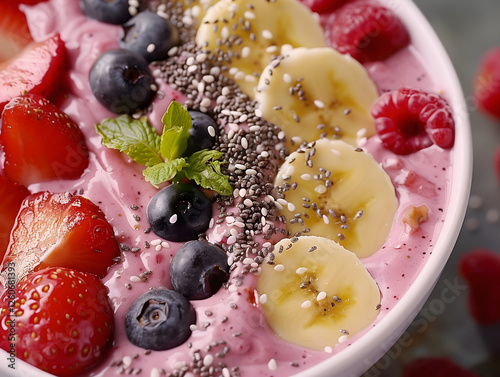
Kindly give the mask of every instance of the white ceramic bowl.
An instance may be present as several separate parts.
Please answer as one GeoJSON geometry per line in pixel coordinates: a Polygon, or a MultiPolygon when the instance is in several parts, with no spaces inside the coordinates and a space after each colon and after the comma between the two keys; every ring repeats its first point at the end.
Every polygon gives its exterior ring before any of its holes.
{"type": "MultiPolygon", "coordinates": [[[[456,135],[452,165],[452,178],[447,215],[442,230],[434,247],[434,251],[416,280],[396,305],[378,324],[350,346],[326,360],[299,374],[295,377],[358,377],[379,360],[406,330],[418,313],[431,293],[453,249],[463,222],[468,201],[472,174],[472,140],[466,104],[459,82],[452,65],[444,49],[436,35],[420,11],[411,0],[379,0],[384,4],[394,10],[400,17],[409,30],[413,42],[424,60],[433,81],[446,90],[447,96],[453,108],[456,125],[456,135]]],[[[50,375],[35,368],[18,359],[15,364],[16,370],[8,368],[7,353],[0,349],[0,375],[4,377],[49,377],[50,375]]]]}

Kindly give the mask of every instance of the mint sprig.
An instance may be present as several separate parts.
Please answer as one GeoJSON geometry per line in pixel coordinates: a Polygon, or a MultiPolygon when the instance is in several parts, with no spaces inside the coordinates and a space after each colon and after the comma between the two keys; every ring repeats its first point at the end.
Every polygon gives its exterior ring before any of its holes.
{"type": "Polygon", "coordinates": [[[224,154],[218,151],[205,149],[194,153],[188,157],[181,157],[186,149],[189,136],[189,131],[192,126],[192,121],[187,109],[176,101],[172,101],[162,119],[164,126],[163,131],[160,136],[145,117],[136,120],[127,115],[122,115],[116,118],[106,119],[95,126],[97,132],[102,138],[102,142],[106,147],[118,150],[128,155],[133,161],[146,166],[143,172],[145,179],[156,187],[165,182],[169,181],[178,182],[185,178],[193,180],[201,187],[215,191],[224,196],[232,194],[232,189],[227,176],[222,173],[220,159],[224,154]]]}

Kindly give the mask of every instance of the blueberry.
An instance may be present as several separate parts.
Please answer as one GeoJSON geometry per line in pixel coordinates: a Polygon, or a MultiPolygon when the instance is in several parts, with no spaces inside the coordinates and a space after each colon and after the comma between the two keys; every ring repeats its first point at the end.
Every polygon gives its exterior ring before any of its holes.
{"type": "Polygon", "coordinates": [[[170,185],[162,189],[150,200],[147,210],[147,215],[151,228],[155,234],[169,241],[180,242],[196,239],[198,235],[205,232],[208,228],[212,214],[212,207],[208,198],[197,188],[189,184],[181,183],[170,185]]]}
{"type": "Polygon", "coordinates": [[[170,271],[170,278],[174,290],[182,294],[189,300],[198,300],[210,297],[216,293],[220,288],[229,278],[229,267],[226,254],[220,247],[205,241],[200,241],[199,240],[186,242],[177,252],[171,260],[170,271]]]}
{"type": "Polygon", "coordinates": [[[194,309],[187,299],[180,294],[174,291],[166,289],[157,289],[145,293],[136,300],[129,309],[126,315],[125,320],[126,334],[131,343],[139,347],[151,350],[167,350],[178,346],[184,343],[191,335],[191,331],[190,326],[196,322],[196,314],[194,309]]]}
{"type": "Polygon", "coordinates": [[[80,0],[80,7],[85,14],[89,17],[105,23],[107,23],[119,25],[124,23],[132,17],[131,11],[138,12],[144,8],[144,1],[138,0],[139,6],[137,7],[131,7],[128,0],[80,0]]]}
{"type": "Polygon", "coordinates": [[[185,156],[190,156],[195,152],[204,149],[211,149],[215,145],[217,132],[218,129],[216,121],[210,116],[204,113],[192,110],[190,110],[189,113],[192,119],[192,127],[189,131],[190,135],[187,147],[184,153],[185,156]]]}
{"type": "Polygon", "coordinates": [[[168,59],[168,52],[171,48],[180,44],[179,34],[177,28],[166,19],[151,11],[145,11],[140,13],[121,26],[124,27],[120,41],[120,47],[126,49],[130,50],[142,56],[149,62],[168,59]]]}
{"type": "Polygon", "coordinates": [[[123,49],[115,49],[103,53],[95,62],[90,71],[89,79],[92,92],[102,105],[111,111],[118,114],[132,114],[138,110],[146,108],[150,103],[155,95],[153,87],[154,83],[154,79],[146,61],[139,55],[133,52],[123,49]]]}

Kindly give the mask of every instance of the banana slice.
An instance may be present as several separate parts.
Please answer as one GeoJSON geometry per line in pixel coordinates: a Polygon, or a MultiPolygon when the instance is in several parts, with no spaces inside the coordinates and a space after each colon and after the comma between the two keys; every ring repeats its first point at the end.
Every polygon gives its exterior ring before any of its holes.
{"type": "Polygon", "coordinates": [[[284,239],[274,246],[274,264],[262,263],[262,270],[257,283],[257,289],[267,322],[275,333],[288,342],[312,349],[323,350],[346,340],[369,325],[379,315],[380,293],[376,283],[355,254],[333,241],[322,237],[303,236],[292,239],[284,239]]]}
{"type": "Polygon", "coordinates": [[[264,70],[258,85],[255,99],[259,102],[259,108],[264,119],[278,125],[285,133],[288,149],[292,151],[303,142],[310,142],[325,137],[341,139],[356,146],[359,138],[372,136],[375,132],[374,121],[370,114],[370,108],[378,97],[377,88],[362,65],[348,55],[341,54],[331,48],[326,48],[296,48],[269,64],[264,70]]]}
{"type": "Polygon", "coordinates": [[[222,63],[228,67],[226,74],[237,82],[244,93],[253,98],[256,85],[263,70],[270,61],[281,53],[282,46],[295,47],[321,47],[326,46],[325,38],[321,27],[311,11],[297,0],[276,0],[272,1],[258,0],[221,0],[208,9],[196,34],[196,41],[197,45],[210,51],[222,59],[222,63]]]}
{"type": "Polygon", "coordinates": [[[289,155],[279,170],[275,182],[279,214],[286,219],[286,228],[294,235],[312,235],[321,236],[335,240],[361,258],[371,255],[381,247],[390,231],[398,205],[394,187],[389,177],[376,161],[367,153],[340,140],[321,139],[308,145],[289,155]]]}

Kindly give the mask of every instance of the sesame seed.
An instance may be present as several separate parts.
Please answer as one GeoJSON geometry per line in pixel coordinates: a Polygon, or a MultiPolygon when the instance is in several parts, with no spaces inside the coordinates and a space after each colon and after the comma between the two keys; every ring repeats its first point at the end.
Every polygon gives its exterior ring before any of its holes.
{"type": "Polygon", "coordinates": [[[261,304],[265,304],[267,301],[267,295],[265,294],[263,294],[259,296],[259,301],[261,304]]]}
{"type": "Polygon", "coordinates": [[[216,133],[215,128],[213,126],[209,126],[207,130],[209,134],[211,137],[215,137],[216,133]]]}
{"type": "Polygon", "coordinates": [[[324,349],[324,351],[328,353],[332,353],[333,352],[333,348],[330,346],[326,346],[324,349]]]}
{"type": "Polygon", "coordinates": [[[169,219],[169,223],[173,224],[176,223],[177,219],[177,214],[172,215],[169,219]]]}
{"type": "Polygon", "coordinates": [[[268,30],[266,29],[262,31],[262,37],[269,40],[273,38],[273,36],[271,32],[268,30]]]}
{"type": "Polygon", "coordinates": [[[322,291],[317,295],[316,300],[319,301],[320,301],[326,298],[327,296],[326,292],[322,291]]]}
{"type": "Polygon", "coordinates": [[[277,368],[277,364],[275,359],[270,359],[270,361],[268,363],[268,369],[272,371],[275,371],[277,368]]]}
{"type": "Polygon", "coordinates": [[[322,101],[318,100],[314,100],[314,104],[318,109],[322,109],[325,108],[325,104],[322,101]]]}
{"type": "Polygon", "coordinates": [[[135,276],[131,276],[130,279],[131,282],[141,282],[141,279],[137,276],[133,275],[135,276]]]}
{"type": "Polygon", "coordinates": [[[241,52],[241,56],[242,58],[246,58],[250,55],[251,51],[251,49],[247,46],[246,46],[242,48],[241,52]]]}
{"type": "Polygon", "coordinates": [[[305,301],[301,304],[302,309],[303,308],[308,308],[312,306],[312,302],[309,300],[307,300],[305,301]]]}
{"type": "Polygon", "coordinates": [[[283,264],[279,264],[275,266],[274,269],[274,270],[279,272],[284,271],[285,268],[283,264]]]}
{"type": "Polygon", "coordinates": [[[296,269],[296,273],[300,275],[305,274],[303,273],[307,272],[307,268],[305,267],[300,267],[296,269]]]}

